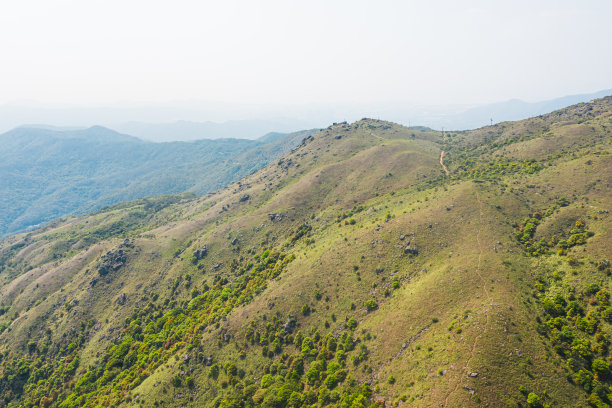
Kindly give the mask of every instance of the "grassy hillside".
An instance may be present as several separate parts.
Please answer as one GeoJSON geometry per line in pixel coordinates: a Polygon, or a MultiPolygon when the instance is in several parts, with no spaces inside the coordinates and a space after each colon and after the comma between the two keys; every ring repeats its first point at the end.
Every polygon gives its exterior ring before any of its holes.
{"type": "Polygon", "coordinates": [[[203,140],[192,142],[150,143],[100,127],[93,127],[85,130],[58,130],[35,128],[18,128],[0,136],[0,235],[17,232],[66,215],[83,214],[120,202],[149,196],[189,191],[200,194],[216,190],[260,168],[286,153],[314,131],[297,132],[270,140],[259,141],[235,139],[203,140]]]}
{"type": "Polygon", "coordinates": [[[332,126],[311,136],[285,156],[242,180],[205,197],[167,196],[122,204],[88,216],[72,218],[3,241],[0,247],[0,397],[6,406],[110,407],[191,406],[230,407],[369,406],[452,407],[505,406],[604,407],[612,404],[609,343],[612,331],[610,243],[612,97],[531,119],[463,132],[420,131],[372,119],[332,126]]]}

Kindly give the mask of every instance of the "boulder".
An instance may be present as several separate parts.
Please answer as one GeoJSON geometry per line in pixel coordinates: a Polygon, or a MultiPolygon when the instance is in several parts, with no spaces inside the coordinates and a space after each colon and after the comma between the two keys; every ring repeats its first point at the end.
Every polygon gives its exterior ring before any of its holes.
{"type": "Polygon", "coordinates": [[[208,252],[207,247],[205,244],[204,246],[196,250],[193,254],[196,259],[199,260],[203,258],[207,255],[208,252]]]}
{"type": "Polygon", "coordinates": [[[116,302],[120,305],[124,305],[126,303],[127,299],[127,297],[125,293],[121,293],[119,297],[118,297],[116,302]]]}
{"type": "Polygon", "coordinates": [[[418,255],[419,253],[418,249],[416,245],[409,245],[404,248],[404,252],[407,254],[412,255],[418,255]]]}
{"type": "Polygon", "coordinates": [[[104,276],[112,271],[116,271],[125,265],[126,259],[127,259],[126,255],[122,249],[118,249],[116,250],[107,252],[101,259],[97,266],[99,275],[104,276]]]}
{"type": "Polygon", "coordinates": [[[283,217],[283,214],[281,213],[270,213],[268,215],[271,221],[275,222],[279,222],[282,221],[283,217]]]}
{"type": "Polygon", "coordinates": [[[285,332],[286,333],[292,333],[292,332],[296,326],[296,321],[295,317],[290,315],[289,318],[285,324],[283,324],[282,328],[285,332]]]}

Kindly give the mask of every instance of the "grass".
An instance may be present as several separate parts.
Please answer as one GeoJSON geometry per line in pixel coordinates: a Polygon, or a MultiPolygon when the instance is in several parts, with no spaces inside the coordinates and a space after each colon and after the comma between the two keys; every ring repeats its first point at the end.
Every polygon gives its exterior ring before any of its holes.
{"type": "MultiPolygon", "coordinates": [[[[68,219],[31,234],[17,236],[1,243],[0,304],[11,306],[0,319],[7,327],[0,336],[4,374],[17,359],[55,363],[66,356],[68,344],[77,338],[79,363],[73,374],[62,374],[62,387],[54,388],[48,379],[39,385],[59,392],[49,406],[215,406],[283,404],[310,404],[312,396],[323,405],[350,401],[354,406],[405,401],[410,406],[524,406],[531,392],[549,406],[586,405],[593,392],[574,382],[565,357],[556,352],[551,333],[544,333],[538,325],[547,317],[541,301],[560,291],[582,293],[592,282],[610,289],[608,269],[597,269],[609,257],[610,231],[610,137],[607,124],[611,110],[609,98],[529,120],[448,135],[413,130],[382,121],[368,120],[326,128],[285,158],[207,197],[181,199],[169,205],[146,212],[147,218],[110,238],[91,231],[106,231],[119,220],[129,220],[137,202],[86,217],[68,219]],[[292,258],[278,275],[267,278],[262,292],[223,311],[206,330],[194,330],[213,316],[199,305],[179,327],[173,348],[158,348],[165,357],[139,371],[127,366],[116,376],[130,381],[97,382],[94,390],[75,394],[75,385],[88,372],[106,364],[114,346],[128,340],[131,348],[142,341],[127,336],[137,323],[141,328],[189,302],[214,287],[231,288],[251,262],[257,266],[266,250],[281,252],[292,258]],[[532,257],[514,235],[525,218],[556,204],[560,196],[570,201],[539,221],[534,238],[561,234],[581,216],[594,235],[562,256],[552,252],[532,257]],[[317,354],[327,347],[327,336],[354,338],[344,360],[331,354],[318,380],[306,375],[317,359],[303,352],[297,333],[312,338],[317,354]],[[119,246],[126,236],[135,242],[124,267],[90,287],[100,255],[119,246]],[[329,377],[338,361],[346,376],[338,387],[329,377]],[[210,377],[210,369],[197,355],[210,356],[220,372],[217,378],[210,377]],[[291,369],[302,359],[305,373],[291,380],[291,369]],[[196,263],[192,252],[206,244],[209,253],[196,263]],[[441,149],[451,176],[446,177],[438,162],[441,149]],[[289,334],[280,327],[294,317],[295,329],[289,334]],[[418,247],[418,256],[405,252],[407,242],[418,247]],[[516,166],[498,166],[501,155],[516,166]],[[28,342],[35,341],[37,353],[28,354],[28,342]],[[119,306],[116,298],[124,292],[128,302],[119,306]],[[94,326],[71,330],[93,318],[94,326]],[[94,244],[83,239],[88,236],[100,236],[94,244]],[[533,172],[533,158],[543,165],[533,172]],[[574,267],[567,262],[568,255],[577,259],[574,267]],[[43,327],[51,330],[50,340],[46,340],[43,327]]],[[[7,406],[42,403],[33,387],[9,400],[6,381],[0,383],[7,406]]],[[[600,332],[610,337],[610,324],[600,319],[600,332]]],[[[138,356],[150,356],[156,349],[139,349],[138,356]]]]}

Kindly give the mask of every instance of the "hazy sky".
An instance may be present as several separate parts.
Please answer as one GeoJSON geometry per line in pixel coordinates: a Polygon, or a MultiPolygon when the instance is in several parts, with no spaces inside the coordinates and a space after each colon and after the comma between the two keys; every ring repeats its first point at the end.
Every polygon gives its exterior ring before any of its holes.
{"type": "Polygon", "coordinates": [[[612,87],[612,23],[612,1],[407,1],[305,0],[301,1],[103,0],[18,0],[0,4],[0,103],[31,100],[52,104],[111,104],[121,102],[156,102],[198,100],[249,103],[312,103],[398,101],[426,104],[479,103],[511,99],[537,100],[612,87]]]}

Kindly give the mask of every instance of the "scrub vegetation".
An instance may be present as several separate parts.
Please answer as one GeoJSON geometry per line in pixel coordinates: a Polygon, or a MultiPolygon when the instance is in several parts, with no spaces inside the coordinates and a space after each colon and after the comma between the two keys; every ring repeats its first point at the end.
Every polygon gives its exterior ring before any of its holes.
{"type": "Polygon", "coordinates": [[[438,406],[607,407],[612,405],[611,340],[612,326],[610,246],[612,98],[604,98],[519,122],[506,122],[472,131],[446,132],[413,129],[374,119],[335,124],[303,139],[291,152],[258,171],[208,196],[164,196],[123,203],[86,216],[67,218],[30,232],[10,237],[0,243],[0,405],[10,407],[305,407],[438,406]]]}

